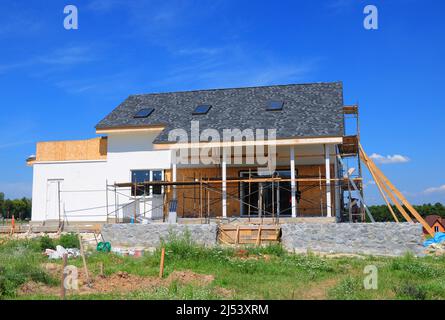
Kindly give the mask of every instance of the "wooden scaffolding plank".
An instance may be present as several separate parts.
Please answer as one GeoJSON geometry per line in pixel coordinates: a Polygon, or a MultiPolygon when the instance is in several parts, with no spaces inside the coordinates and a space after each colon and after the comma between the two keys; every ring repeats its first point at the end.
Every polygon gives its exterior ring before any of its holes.
{"type": "Polygon", "coordinates": [[[376,171],[376,167],[374,163],[370,161],[370,160],[367,155],[362,151],[364,150],[360,150],[360,153],[361,157],[364,161],[370,172],[374,174],[377,178],[379,181],[382,188],[390,198],[392,202],[396,205],[396,207],[405,219],[409,222],[413,222],[410,216],[400,204],[393,194],[387,187],[385,184],[385,182],[381,180],[379,173],[376,171]]]}
{"type": "Polygon", "coordinates": [[[219,230],[219,236],[218,238],[221,243],[234,245],[241,244],[245,244],[258,245],[264,243],[269,243],[278,242],[281,228],[279,226],[257,225],[259,226],[225,225],[220,225],[219,230]]]}
{"type": "Polygon", "coordinates": [[[377,174],[382,179],[384,183],[386,183],[391,190],[401,201],[403,205],[407,208],[416,219],[419,223],[421,223],[427,232],[432,236],[435,234],[433,230],[429,225],[421,216],[415,209],[407,200],[403,195],[386,177],[380,169],[376,166],[372,160],[368,158],[361,145],[360,143],[359,147],[362,154],[366,157],[377,174]]]}

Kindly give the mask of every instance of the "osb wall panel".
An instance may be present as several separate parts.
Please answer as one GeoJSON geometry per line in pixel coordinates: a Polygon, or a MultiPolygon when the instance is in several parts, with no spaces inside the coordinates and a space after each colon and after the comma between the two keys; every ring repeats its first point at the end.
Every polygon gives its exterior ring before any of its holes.
{"type": "MultiPolygon", "coordinates": [[[[299,182],[299,189],[302,193],[300,202],[298,205],[298,216],[326,215],[326,185],[323,180],[320,187],[320,182],[299,182]]],[[[177,212],[179,217],[199,217],[201,212],[200,203],[200,185],[193,186],[177,186],[177,197],[178,201],[177,212]]],[[[222,205],[221,184],[214,184],[211,186],[218,190],[207,190],[203,187],[202,196],[202,213],[205,217],[209,211],[211,217],[222,216],[222,205]]],[[[208,178],[221,178],[221,168],[217,167],[213,168],[201,168],[177,169],[177,181],[192,181],[193,179],[208,178]]],[[[227,216],[239,216],[240,212],[240,201],[236,200],[239,196],[239,183],[227,183],[227,216]]],[[[320,173],[322,178],[325,178],[324,171],[324,166],[315,165],[311,166],[297,166],[298,173],[300,177],[311,178],[318,178],[320,173]]],[[[227,177],[239,177],[239,172],[249,170],[249,168],[227,167],[227,177]]],[[[331,181],[331,193],[332,215],[335,216],[335,183],[331,181]]],[[[172,198],[172,186],[167,189],[167,202],[172,198]]],[[[171,173],[168,169],[165,176],[166,180],[171,181],[171,173]]],[[[334,169],[331,165],[331,177],[334,177],[334,169]]],[[[256,172],[256,168],[252,168],[252,172],[256,172]]],[[[289,168],[278,168],[285,170],[289,168]]]]}
{"type": "Polygon", "coordinates": [[[38,142],[36,149],[36,161],[57,161],[80,160],[97,160],[106,159],[107,155],[107,139],[104,137],[95,138],[86,140],[58,141],[46,142],[38,142]]]}

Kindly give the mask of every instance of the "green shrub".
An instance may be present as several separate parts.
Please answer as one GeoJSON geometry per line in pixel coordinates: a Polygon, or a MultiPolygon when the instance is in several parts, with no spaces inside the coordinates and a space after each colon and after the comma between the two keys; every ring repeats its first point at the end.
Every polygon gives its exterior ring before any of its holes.
{"type": "Polygon", "coordinates": [[[360,293],[363,287],[360,279],[349,276],[340,282],[337,286],[333,288],[329,291],[329,295],[331,298],[341,300],[360,299],[360,293]]]}
{"type": "Polygon", "coordinates": [[[442,271],[436,267],[424,262],[420,261],[416,258],[411,255],[406,255],[401,258],[396,258],[391,264],[391,270],[404,272],[408,277],[417,276],[426,279],[435,278],[441,275],[442,271]]]}
{"type": "Polygon", "coordinates": [[[60,235],[59,244],[65,248],[80,248],[80,244],[79,242],[78,235],[74,233],[70,233],[66,234],[60,235]]]}
{"type": "Polygon", "coordinates": [[[55,249],[56,246],[52,238],[51,238],[47,235],[43,235],[45,236],[40,237],[39,242],[40,240],[40,246],[41,250],[51,249],[55,249]]]}
{"type": "Polygon", "coordinates": [[[394,293],[395,291],[397,297],[403,299],[421,300],[425,300],[426,298],[426,291],[422,288],[421,287],[411,283],[404,283],[398,287],[394,287],[394,293]]]}

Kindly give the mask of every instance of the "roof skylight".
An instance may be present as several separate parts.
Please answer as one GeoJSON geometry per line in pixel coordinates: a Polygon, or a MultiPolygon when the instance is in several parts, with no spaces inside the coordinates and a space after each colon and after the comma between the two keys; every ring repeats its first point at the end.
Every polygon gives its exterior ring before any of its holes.
{"type": "Polygon", "coordinates": [[[269,111],[279,111],[283,109],[284,102],[282,101],[275,100],[273,101],[268,101],[267,104],[266,110],[269,111]]]}
{"type": "Polygon", "coordinates": [[[154,110],[154,108],[142,108],[144,109],[140,109],[137,113],[134,114],[134,118],[146,118],[151,115],[151,114],[154,110]]]}
{"type": "Polygon", "coordinates": [[[210,110],[212,106],[210,105],[198,105],[195,109],[193,113],[193,115],[206,114],[207,114],[209,110],[210,110]]]}

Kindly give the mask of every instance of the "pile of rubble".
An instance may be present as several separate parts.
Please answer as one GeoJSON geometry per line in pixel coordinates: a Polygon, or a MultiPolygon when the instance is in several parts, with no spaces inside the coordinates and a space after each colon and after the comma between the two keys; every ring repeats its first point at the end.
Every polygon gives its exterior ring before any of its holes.
{"type": "Polygon", "coordinates": [[[428,246],[425,250],[425,254],[440,256],[441,255],[445,255],[445,242],[440,242],[442,243],[434,243],[428,246]]]}

